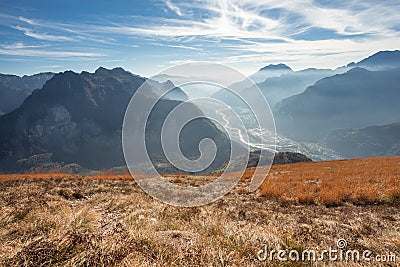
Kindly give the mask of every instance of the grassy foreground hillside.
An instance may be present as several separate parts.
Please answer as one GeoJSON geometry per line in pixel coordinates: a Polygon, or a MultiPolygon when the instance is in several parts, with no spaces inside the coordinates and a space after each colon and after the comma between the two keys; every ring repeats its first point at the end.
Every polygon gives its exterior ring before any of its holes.
{"type": "MultiPolygon", "coordinates": [[[[268,177],[258,192],[249,194],[246,190],[252,170],[248,170],[242,180],[232,192],[221,199],[207,206],[188,208],[172,207],[154,200],[143,192],[128,175],[101,174],[89,177],[64,174],[34,174],[0,175],[0,266],[315,266],[312,262],[282,262],[277,260],[260,262],[257,258],[257,252],[267,244],[272,249],[291,249],[298,250],[335,248],[337,239],[345,238],[350,249],[371,250],[374,254],[395,255],[400,259],[400,156],[387,158],[363,159],[281,165],[274,165],[268,177]]],[[[168,177],[175,183],[196,185],[214,177],[176,175],[168,177]]],[[[380,266],[376,263],[366,262],[325,262],[325,266],[380,266]]],[[[398,266],[393,262],[385,262],[386,266],[398,266]]]]}

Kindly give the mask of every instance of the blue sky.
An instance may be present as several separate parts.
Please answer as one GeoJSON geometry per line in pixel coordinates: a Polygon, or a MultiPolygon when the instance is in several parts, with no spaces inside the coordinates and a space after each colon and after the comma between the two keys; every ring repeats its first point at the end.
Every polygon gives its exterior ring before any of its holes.
{"type": "Polygon", "coordinates": [[[175,64],[194,61],[208,61],[226,64],[250,75],[264,65],[283,62],[295,69],[301,69],[310,67],[333,68],[361,59],[380,50],[394,50],[400,48],[400,1],[396,0],[367,1],[357,0],[340,1],[318,0],[206,0],[186,1],[182,0],[134,1],[73,1],[16,1],[2,0],[0,4],[0,72],[23,75],[47,71],[59,72],[69,69],[79,72],[83,70],[94,71],[98,66],[111,67],[121,66],[130,71],[147,77],[175,64]]]}

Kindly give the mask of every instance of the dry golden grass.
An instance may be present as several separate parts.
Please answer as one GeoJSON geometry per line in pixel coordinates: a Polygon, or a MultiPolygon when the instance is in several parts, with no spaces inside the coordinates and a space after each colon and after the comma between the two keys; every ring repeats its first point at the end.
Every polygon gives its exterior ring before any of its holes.
{"type": "Polygon", "coordinates": [[[337,205],[346,202],[357,204],[390,203],[400,203],[400,157],[384,157],[382,158],[356,159],[332,161],[293,164],[287,165],[277,165],[273,166],[271,171],[261,188],[260,193],[264,196],[274,197],[286,201],[294,201],[300,203],[320,203],[328,205],[337,205]]]}
{"type": "MultiPolygon", "coordinates": [[[[143,192],[129,175],[119,175],[108,173],[88,177],[60,174],[0,175],[0,266],[316,266],[309,262],[259,262],[255,255],[266,243],[272,249],[295,249],[300,251],[305,248],[334,248],[337,238],[346,238],[350,249],[370,250],[377,254],[391,253],[400,256],[400,205],[396,202],[384,201],[377,205],[353,205],[349,199],[342,199],[340,194],[331,194],[334,200],[341,199],[343,205],[335,206],[319,205],[319,191],[306,190],[307,187],[296,188],[300,184],[313,184],[316,179],[330,178],[327,173],[333,172],[348,178],[361,176],[367,189],[376,190],[394,184],[389,191],[380,191],[380,195],[389,195],[398,192],[398,180],[379,179],[375,177],[392,177],[398,174],[398,158],[297,164],[274,166],[262,190],[273,180],[277,183],[287,178],[289,194],[269,194],[249,193],[245,190],[253,170],[248,170],[238,185],[231,193],[209,205],[192,208],[172,207],[154,200],[143,192]],[[291,196],[300,191],[306,200],[309,191],[313,191],[310,198],[315,205],[298,204],[311,202],[291,196]],[[376,167],[369,172],[366,168],[380,164],[384,169],[376,167]],[[345,171],[345,166],[352,169],[345,171]]],[[[173,175],[169,178],[179,184],[196,183],[199,178],[210,179],[214,176],[199,176],[173,175]]],[[[318,266],[374,266],[367,262],[323,263],[318,266]]],[[[328,179],[326,183],[334,189],[346,186],[328,179]]],[[[397,266],[395,262],[385,266],[397,266]]]]}
{"type": "Polygon", "coordinates": [[[66,173],[51,172],[49,173],[33,173],[11,174],[0,174],[0,181],[24,180],[32,180],[39,179],[37,180],[60,179],[78,179],[83,178],[91,180],[132,180],[132,176],[129,173],[121,174],[109,172],[99,172],[92,175],[83,176],[83,175],[70,174],[66,173]]]}
{"type": "MultiPolygon", "coordinates": [[[[356,159],[277,165],[272,166],[267,178],[261,187],[259,192],[263,196],[272,197],[280,200],[305,204],[314,204],[337,205],[347,202],[355,204],[400,203],[400,157],[383,157],[379,158],[356,159]]],[[[48,179],[59,179],[63,178],[70,179],[80,178],[84,176],[55,172],[50,173],[6,174],[0,174],[0,181],[13,180],[48,179]]],[[[114,173],[106,171],[83,177],[92,180],[132,180],[132,175],[128,173],[114,173]]],[[[174,183],[185,184],[192,184],[193,179],[186,174],[170,174],[165,176],[174,183]]],[[[254,172],[253,168],[247,170],[242,177],[242,181],[250,181],[254,172]]],[[[208,181],[219,175],[208,175],[197,176],[197,184],[201,179],[208,181]]]]}
{"type": "Polygon", "coordinates": [[[77,178],[80,176],[72,174],[59,173],[55,172],[57,173],[37,173],[17,174],[0,174],[0,181],[7,181],[20,180],[24,180],[41,179],[39,180],[56,179],[65,178],[70,179],[77,178]]]}

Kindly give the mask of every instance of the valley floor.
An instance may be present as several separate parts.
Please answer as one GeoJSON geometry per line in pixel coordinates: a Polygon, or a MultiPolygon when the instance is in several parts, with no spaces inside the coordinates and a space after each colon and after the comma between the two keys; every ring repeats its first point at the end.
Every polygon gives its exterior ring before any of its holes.
{"type": "MultiPolygon", "coordinates": [[[[246,189],[252,170],[250,169],[231,193],[209,205],[192,208],[181,208],[169,206],[153,199],[144,193],[129,175],[102,174],[90,177],[86,177],[64,174],[36,174],[0,175],[0,266],[7,266],[325,266],[396,266],[400,259],[400,156],[374,159],[362,159],[280,165],[274,165],[266,181],[257,193],[248,193],[246,189]],[[270,250],[296,250],[301,254],[305,249],[321,251],[329,248],[336,249],[338,239],[345,239],[347,243],[345,250],[372,251],[372,262],[334,261],[312,262],[278,261],[276,253],[273,260],[259,261],[256,254],[267,245],[270,250]],[[388,261],[393,254],[398,262],[391,261],[380,263],[373,261],[377,255],[387,256],[388,261]]],[[[196,185],[214,177],[175,175],[168,178],[175,183],[196,185]]]]}

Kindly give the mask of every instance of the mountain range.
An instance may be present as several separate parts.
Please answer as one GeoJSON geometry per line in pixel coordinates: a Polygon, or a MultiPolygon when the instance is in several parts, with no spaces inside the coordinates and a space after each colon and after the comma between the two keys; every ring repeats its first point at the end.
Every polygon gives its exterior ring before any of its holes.
{"type": "Polygon", "coordinates": [[[394,51],[380,51],[356,63],[351,63],[346,66],[349,67],[354,67],[356,66],[364,68],[371,70],[377,70],[391,68],[399,68],[400,66],[400,53],[399,49],[394,51]]]}
{"type": "Polygon", "coordinates": [[[250,79],[256,83],[259,83],[264,81],[269,78],[276,77],[278,77],[285,74],[292,73],[293,71],[290,67],[285,64],[281,63],[277,64],[271,64],[261,68],[255,73],[253,75],[249,76],[250,79]]]}
{"type": "MultiPolygon", "coordinates": [[[[0,171],[17,171],[31,168],[36,165],[50,167],[67,167],[72,170],[103,170],[125,165],[121,144],[121,132],[124,113],[131,97],[146,80],[146,98],[151,99],[168,88],[174,88],[158,102],[149,118],[147,139],[150,156],[162,172],[180,172],[169,163],[162,151],[160,136],[161,127],[169,112],[184,101],[190,98],[183,90],[173,84],[168,76],[151,79],[135,75],[120,68],[108,69],[100,67],[94,73],[66,71],[58,74],[45,73],[29,76],[0,75],[0,112],[4,113],[0,118],[0,171]]],[[[315,160],[352,157],[362,157],[392,155],[400,155],[399,143],[400,129],[400,108],[398,104],[400,99],[400,51],[379,52],[358,62],[335,69],[309,69],[294,71],[284,64],[267,65],[249,78],[255,80],[272,107],[278,132],[278,144],[283,149],[292,148],[294,152],[305,152],[315,160]]],[[[199,157],[198,144],[200,140],[207,137],[213,139],[218,147],[216,160],[205,172],[220,170],[229,157],[230,147],[226,134],[210,120],[203,118],[195,121],[182,132],[179,140],[183,155],[192,158],[199,157]]],[[[223,89],[212,95],[231,106],[246,118],[248,108],[223,89]]],[[[192,111],[199,116],[205,115],[194,105],[192,111]]],[[[254,88],[241,88],[247,94],[251,95],[254,88]]],[[[241,87],[241,82],[231,85],[241,87]]]]}
{"type": "MultiPolygon", "coordinates": [[[[380,51],[370,56],[355,63],[354,62],[350,63],[345,66],[334,69],[324,69],[310,68],[298,71],[294,71],[288,66],[283,63],[267,65],[249,77],[258,87],[263,93],[272,108],[280,101],[293,95],[301,93],[310,86],[314,85],[314,83],[323,78],[332,76],[336,74],[342,74],[356,67],[360,67],[369,70],[382,70],[390,68],[400,68],[400,53],[399,49],[394,51],[380,51]]],[[[216,94],[218,98],[229,99],[229,96],[221,96],[221,92],[216,94]]],[[[251,94],[251,89],[247,91],[251,94]]],[[[244,90],[249,88],[243,88],[244,90]]]]}
{"type": "Polygon", "coordinates": [[[21,77],[20,76],[12,75],[0,74],[0,115],[7,113],[15,109],[20,106],[23,102],[34,90],[42,87],[47,80],[51,79],[55,73],[47,72],[45,73],[41,73],[29,76],[26,75],[21,77]]]}
{"type": "Polygon", "coordinates": [[[356,67],[345,73],[321,79],[312,86],[309,87],[303,92],[285,99],[276,105],[274,112],[278,132],[292,139],[305,141],[318,142],[333,129],[344,128],[357,128],[375,125],[392,123],[400,121],[400,109],[398,104],[400,100],[400,68],[391,69],[376,71],[371,71],[358,67],[356,67]]]}
{"type": "MultiPolygon", "coordinates": [[[[335,150],[335,145],[330,145],[327,138],[323,143],[322,139],[336,129],[365,127],[400,122],[398,101],[400,96],[399,76],[400,58],[400,51],[380,51],[358,62],[334,69],[318,69],[312,68],[298,71],[294,71],[284,64],[268,65],[249,77],[253,80],[262,92],[272,108],[277,128],[280,146],[285,147],[294,144],[306,145],[307,149],[311,148],[310,154],[317,155],[313,159],[336,158],[339,153],[335,151],[329,152],[331,149],[335,150]],[[322,150],[325,155],[317,156],[322,150]]],[[[248,113],[248,107],[236,96],[224,89],[222,89],[213,96],[228,105],[248,113]]],[[[242,93],[252,95],[257,88],[245,88],[241,82],[230,85],[235,88],[239,87],[242,93]]],[[[347,157],[348,153],[344,153],[342,157],[347,157]]],[[[362,156],[363,152],[356,155],[362,156]]]]}
{"type": "Polygon", "coordinates": [[[327,69],[322,69],[311,68],[303,70],[290,72],[276,77],[270,77],[259,83],[257,85],[263,93],[272,108],[279,102],[284,99],[293,95],[298,94],[304,91],[307,87],[312,85],[320,79],[334,75],[343,71],[342,69],[335,70],[327,69]]]}
{"type": "MultiPolygon", "coordinates": [[[[44,158],[63,165],[74,163],[86,169],[102,170],[120,166],[125,164],[121,145],[121,128],[126,108],[134,92],[145,82],[146,78],[134,75],[120,68],[111,69],[99,68],[93,73],[84,72],[80,73],[69,71],[57,74],[45,83],[42,89],[36,90],[29,96],[19,108],[0,117],[0,166],[3,171],[17,171],[21,164],[30,161],[23,159],[28,159],[35,155],[51,155],[44,158]]],[[[192,126],[182,132],[180,142],[183,153],[190,158],[199,154],[196,141],[207,137],[215,140],[220,152],[213,168],[218,167],[229,158],[229,141],[223,132],[207,119],[201,118],[194,121],[192,126]]],[[[158,102],[149,119],[149,146],[150,156],[159,159],[158,162],[166,161],[162,153],[160,137],[160,128],[168,112],[182,102],[171,98],[175,96],[184,97],[185,95],[179,88],[175,88],[173,94],[168,94],[158,102]]],[[[147,98],[156,97],[154,92],[167,88],[169,84],[152,81],[147,83],[146,94],[147,98]]],[[[162,164],[164,171],[170,171],[173,167],[162,164]]],[[[201,111],[193,107],[192,111],[201,117],[201,111]]]]}

